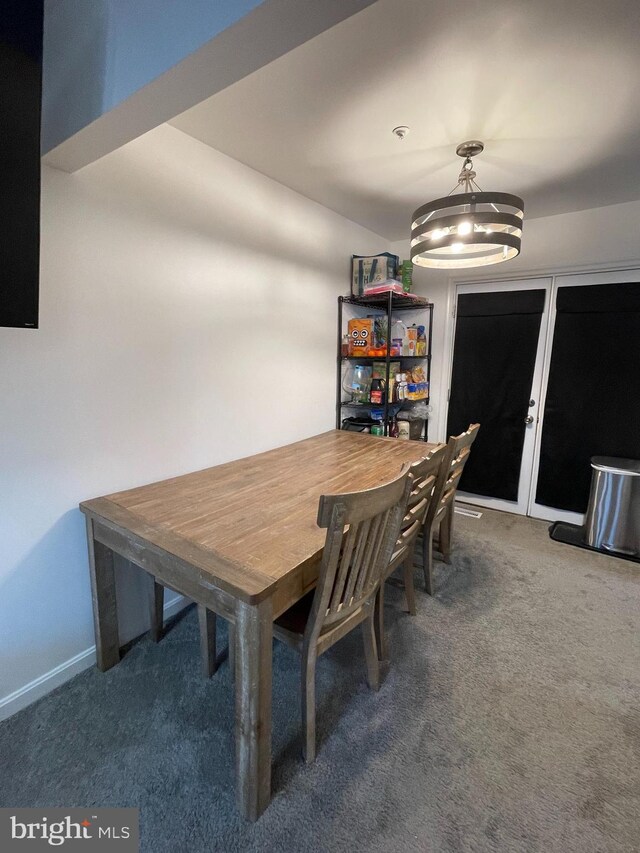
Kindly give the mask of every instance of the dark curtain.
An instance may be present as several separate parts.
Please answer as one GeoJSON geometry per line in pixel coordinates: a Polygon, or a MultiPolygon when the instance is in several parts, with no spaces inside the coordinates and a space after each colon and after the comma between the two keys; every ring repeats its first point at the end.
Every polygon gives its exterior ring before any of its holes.
{"type": "Polygon", "coordinates": [[[38,327],[40,214],[40,136],[43,0],[0,0],[0,102],[2,114],[2,128],[0,132],[0,203],[2,207],[2,219],[0,227],[0,326],[38,327]]]}
{"type": "Polygon", "coordinates": [[[545,407],[536,502],[550,507],[582,513],[587,507],[591,477],[590,458],[595,455],[640,459],[640,283],[628,283],[559,288],[552,352],[545,407]]]}
{"type": "Polygon", "coordinates": [[[545,295],[544,289],[460,295],[458,300],[451,389],[448,418],[448,435],[460,434],[473,422],[480,422],[481,428],[460,482],[461,490],[478,495],[516,501],[528,410],[545,295]]]}

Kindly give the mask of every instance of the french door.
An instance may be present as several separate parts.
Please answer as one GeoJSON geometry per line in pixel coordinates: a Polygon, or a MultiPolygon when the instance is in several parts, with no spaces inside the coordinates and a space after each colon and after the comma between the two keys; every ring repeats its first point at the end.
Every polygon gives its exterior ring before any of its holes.
{"type": "Polygon", "coordinates": [[[542,390],[543,405],[536,439],[528,514],[536,518],[582,524],[588,498],[591,473],[590,460],[593,455],[640,459],[640,269],[627,270],[559,275],[554,278],[542,390]]]}
{"type": "Polygon", "coordinates": [[[507,282],[458,285],[456,296],[456,320],[447,434],[457,434],[474,421],[482,424],[458,491],[458,498],[478,505],[523,514],[528,513],[540,410],[544,360],[552,284],[552,277],[507,282]]]}
{"type": "Polygon", "coordinates": [[[609,272],[570,274],[514,281],[461,284],[456,287],[455,326],[447,434],[456,434],[476,420],[483,424],[459,486],[459,500],[552,521],[583,522],[590,476],[589,459],[594,455],[640,459],[640,269],[628,269],[609,272]],[[540,311],[540,291],[544,291],[544,305],[540,311]],[[525,388],[529,388],[529,401],[524,401],[525,388]]]}

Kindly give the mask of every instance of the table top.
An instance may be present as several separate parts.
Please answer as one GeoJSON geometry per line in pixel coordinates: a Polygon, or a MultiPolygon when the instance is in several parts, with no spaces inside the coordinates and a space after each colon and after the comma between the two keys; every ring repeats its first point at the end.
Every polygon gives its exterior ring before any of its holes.
{"type": "MultiPolygon", "coordinates": [[[[221,588],[253,604],[272,594],[288,574],[315,564],[316,572],[326,533],[315,524],[320,495],[356,491],[381,485],[396,476],[404,463],[418,461],[438,445],[334,430],[304,440],[214,467],[83,502],[79,508],[88,515],[107,522],[165,550],[212,576],[221,588]]],[[[295,594],[301,594],[311,581],[307,579],[295,594]]],[[[282,607],[296,597],[284,596],[282,607]]]]}

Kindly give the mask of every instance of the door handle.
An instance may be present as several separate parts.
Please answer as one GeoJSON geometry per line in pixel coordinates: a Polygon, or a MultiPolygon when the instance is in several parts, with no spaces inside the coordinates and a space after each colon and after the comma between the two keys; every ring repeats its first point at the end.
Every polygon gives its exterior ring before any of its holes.
{"type": "Polygon", "coordinates": [[[533,423],[534,419],[534,417],[530,415],[524,419],[526,425],[533,423]]]}

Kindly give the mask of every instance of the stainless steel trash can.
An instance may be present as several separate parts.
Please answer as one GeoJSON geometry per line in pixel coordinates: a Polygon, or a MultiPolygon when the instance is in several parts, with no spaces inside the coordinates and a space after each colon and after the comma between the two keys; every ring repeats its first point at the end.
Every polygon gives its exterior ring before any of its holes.
{"type": "Polygon", "coordinates": [[[590,496],[585,525],[585,540],[587,545],[627,555],[640,555],[640,460],[605,457],[592,457],[591,464],[593,469],[590,496]]]}

